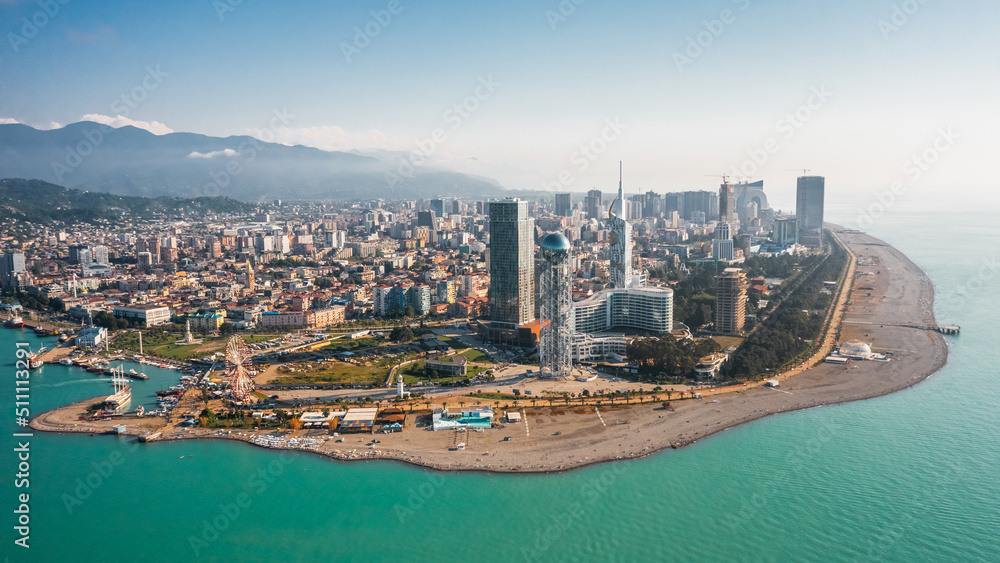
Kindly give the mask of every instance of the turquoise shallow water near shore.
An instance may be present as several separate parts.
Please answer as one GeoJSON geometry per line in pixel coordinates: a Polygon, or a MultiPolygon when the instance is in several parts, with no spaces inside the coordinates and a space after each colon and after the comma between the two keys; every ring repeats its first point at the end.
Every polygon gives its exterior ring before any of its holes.
{"type": "MultiPolygon", "coordinates": [[[[1000,348],[994,342],[1000,272],[991,277],[982,267],[994,258],[999,237],[988,216],[947,215],[932,228],[930,214],[897,212],[879,219],[868,231],[896,246],[925,270],[937,286],[937,320],[962,325],[962,336],[949,338],[949,365],[922,384],[887,397],[784,414],[734,428],[686,448],[619,464],[596,466],[557,475],[505,476],[437,473],[390,462],[335,463],[320,457],[284,454],[229,442],[194,441],[139,446],[124,438],[36,434],[31,441],[31,550],[14,547],[15,459],[12,452],[14,343],[18,338],[39,346],[33,334],[0,330],[2,444],[0,506],[4,515],[1,553],[12,561],[345,560],[666,560],[754,561],[761,560],[1000,561],[1000,393],[996,384],[1000,348]]],[[[108,382],[78,369],[49,364],[33,380],[31,403],[36,412],[100,394],[108,382]]],[[[154,380],[136,382],[134,388],[150,395],[178,373],[142,367],[154,380]]]]}

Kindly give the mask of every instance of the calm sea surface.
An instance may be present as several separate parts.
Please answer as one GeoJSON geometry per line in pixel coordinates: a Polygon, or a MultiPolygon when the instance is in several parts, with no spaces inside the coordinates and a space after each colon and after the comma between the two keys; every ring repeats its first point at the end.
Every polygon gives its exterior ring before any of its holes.
{"type": "MultiPolygon", "coordinates": [[[[934,279],[938,321],[962,325],[962,336],[949,338],[949,365],[918,387],[883,398],[774,416],[730,430],[678,451],[666,451],[645,459],[548,476],[495,476],[480,474],[441,474],[389,462],[337,463],[313,456],[282,454],[226,441],[136,445],[131,438],[37,435],[31,439],[31,549],[13,546],[16,502],[13,403],[15,341],[52,342],[22,331],[0,330],[0,386],[2,555],[13,561],[223,561],[230,560],[517,561],[696,560],[713,561],[1000,561],[1000,347],[996,342],[1000,270],[994,270],[999,237],[994,214],[947,215],[933,222],[929,213],[894,210],[867,229],[906,253],[934,279]]],[[[35,413],[110,390],[108,380],[75,368],[49,364],[32,376],[31,405],[35,413]]],[[[153,392],[177,381],[177,372],[125,363],[152,378],[132,384],[138,402],[153,407],[153,392]]],[[[851,226],[858,213],[831,205],[827,216],[851,226]]]]}

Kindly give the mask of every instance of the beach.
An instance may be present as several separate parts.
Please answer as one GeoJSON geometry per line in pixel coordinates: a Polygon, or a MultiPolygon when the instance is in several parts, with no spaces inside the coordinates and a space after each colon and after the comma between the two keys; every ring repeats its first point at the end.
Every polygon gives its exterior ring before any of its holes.
{"type": "MultiPolygon", "coordinates": [[[[330,435],[326,429],[263,432],[183,428],[159,419],[126,419],[127,433],[140,435],[155,430],[162,432],[160,439],[235,439],[265,447],[304,450],[341,460],[392,459],[436,469],[505,472],[545,472],[562,471],[601,462],[642,457],[664,449],[686,446],[720,431],[770,415],[881,396],[913,386],[940,369],[947,361],[946,337],[925,327],[936,326],[933,310],[934,289],[928,277],[900,251],[868,235],[832,227],[853,256],[846,283],[854,286],[842,292],[830,325],[841,327],[838,337],[834,330],[808,365],[780,375],[778,388],[752,385],[702,391],[702,399],[672,400],[672,411],[663,407],[661,397],[641,405],[575,405],[520,409],[523,421],[481,431],[428,431],[425,417],[408,415],[403,433],[330,435]],[[871,344],[873,352],[891,354],[891,362],[857,361],[845,366],[821,362],[826,353],[837,344],[857,340],[871,344]],[[461,442],[464,450],[454,449],[461,442]]],[[[45,431],[101,433],[124,421],[79,422],[80,411],[94,399],[45,413],[32,421],[32,428],[45,431]]],[[[434,403],[471,404],[477,399],[455,396],[447,398],[435,397],[434,403]]]]}

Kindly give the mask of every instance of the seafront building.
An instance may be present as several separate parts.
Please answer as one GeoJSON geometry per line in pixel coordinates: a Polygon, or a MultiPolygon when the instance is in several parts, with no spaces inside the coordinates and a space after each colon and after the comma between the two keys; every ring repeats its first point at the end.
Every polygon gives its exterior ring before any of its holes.
{"type": "Polygon", "coordinates": [[[640,287],[625,289],[610,289],[604,290],[583,301],[573,303],[573,327],[576,332],[594,335],[611,329],[629,329],[656,334],[668,333],[673,330],[673,290],[669,288],[653,287],[640,287]]]}
{"type": "Polygon", "coordinates": [[[114,316],[129,320],[133,319],[144,327],[157,326],[170,322],[171,314],[169,307],[154,305],[149,305],[142,305],[114,307],[112,312],[114,316]]]}
{"type": "Polygon", "coordinates": [[[499,342],[516,342],[533,346],[537,339],[540,327],[535,322],[534,221],[528,214],[528,202],[518,199],[508,199],[489,202],[489,230],[490,234],[489,257],[490,284],[489,289],[489,323],[483,325],[488,340],[499,342]]]}
{"type": "Polygon", "coordinates": [[[728,335],[742,335],[745,322],[748,284],[745,271],[736,268],[726,268],[723,273],[717,276],[715,328],[716,333],[728,335]]]}
{"type": "Polygon", "coordinates": [[[543,376],[556,377],[568,377],[572,370],[571,345],[573,331],[570,258],[571,244],[565,236],[559,233],[551,233],[542,239],[539,264],[541,269],[539,282],[540,290],[539,296],[542,325],[539,344],[540,370],[543,376]]]}
{"type": "Polygon", "coordinates": [[[432,416],[432,427],[433,431],[466,428],[491,428],[494,416],[492,405],[468,405],[458,408],[445,408],[435,407],[432,416]]]}
{"type": "Polygon", "coordinates": [[[822,246],[824,214],[825,178],[820,176],[804,176],[797,179],[796,205],[796,215],[798,222],[799,242],[808,247],[817,247],[822,246]]]}

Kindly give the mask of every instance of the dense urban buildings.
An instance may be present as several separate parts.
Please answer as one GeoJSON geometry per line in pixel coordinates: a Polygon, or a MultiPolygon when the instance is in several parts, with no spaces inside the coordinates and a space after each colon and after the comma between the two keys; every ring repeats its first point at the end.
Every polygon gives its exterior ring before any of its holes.
{"type": "Polygon", "coordinates": [[[248,330],[285,333],[300,330],[320,330],[350,322],[366,326],[404,322],[442,323],[452,319],[476,330],[488,341],[542,353],[554,373],[568,372],[565,362],[625,358],[626,342],[639,335],[669,334],[679,324],[691,322],[694,335],[716,323],[716,332],[739,334],[746,311],[745,298],[723,287],[707,313],[687,302],[677,308],[684,317],[675,320],[674,286],[694,269],[733,266],[755,255],[770,256],[808,251],[797,243],[799,217],[773,217],[760,183],[722,185],[718,191],[625,194],[621,177],[615,200],[626,204],[621,212],[610,211],[601,190],[591,189],[575,208],[568,193],[536,199],[373,201],[328,204],[260,204],[256,211],[140,220],[124,216],[112,223],[40,226],[38,236],[28,243],[7,242],[0,263],[0,276],[9,297],[16,289],[51,300],[77,324],[99,319],[112,337],[123,322],[133,326],[187,325],[201,335],[248,330]],[[550,283],[544,251],[547,233],[558,239],[560,283],[550,283]],[[557,311],[569,319],[554,345],[545,343],[557,311]],[[693,211],[694,221],[682,218],[693,211]]]}

